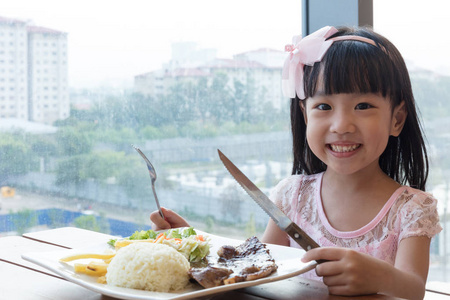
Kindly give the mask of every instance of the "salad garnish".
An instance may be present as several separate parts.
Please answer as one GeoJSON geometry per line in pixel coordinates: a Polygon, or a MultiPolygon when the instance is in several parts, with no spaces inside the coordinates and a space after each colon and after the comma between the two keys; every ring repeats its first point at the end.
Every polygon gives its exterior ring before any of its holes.
{"type": "Polygon", "coordinates": [[[151,230],[144,231],[146,230],[137,231],[130,236],[122,239],[112,239],[107,243],[117,249],[119,249],[135,242],[147,242],[167,244],[182,254],[191,262],[198,262],[205,258],[209,253],[210,246],[209,244],[209,240],[202,235],[197,234],[193,227],[185,227],[183,228],[175,228],[162,232],[158,232],[151,230]]]}

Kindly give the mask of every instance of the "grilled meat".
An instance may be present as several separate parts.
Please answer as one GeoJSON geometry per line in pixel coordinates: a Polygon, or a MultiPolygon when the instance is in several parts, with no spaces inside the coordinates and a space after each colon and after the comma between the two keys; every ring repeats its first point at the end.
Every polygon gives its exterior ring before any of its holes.
{"type": "Polygon", "coordinates": [[[194,279],[205,288],[245,281],[258,279],[268,276],[278,268],[275,262],[265,244],[261,243],[257,237],[251,237],[237,247],[226,245],[221,247],[218,251],[218,259],[214,262],[210,261],[206,267],[200,268],[196,267],[190,269],[189,273],[190,277],[194,279]]]}
{"type": "Polygon", "coordinates": [[[224,280],[228,278],[233,271],[227,268],[216,267],[209,265],[205,267],[195,268],[190,268],[189,273],[190,277],[196,280],[200,284],[204,287],[207,288],[218,286],[223,284],[224,280]]]}

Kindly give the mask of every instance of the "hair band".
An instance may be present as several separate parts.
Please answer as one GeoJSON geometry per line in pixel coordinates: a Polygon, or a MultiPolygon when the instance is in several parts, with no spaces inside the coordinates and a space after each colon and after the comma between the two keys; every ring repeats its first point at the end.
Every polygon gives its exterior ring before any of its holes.
{"type": "Polygon", "coordinates": [[[338,32],[336,28],[330,26],[326,26],[318,30],[302,39],[301,36],[293,36],[293,45],[286,45],[285,51],[290,52],[285,61],[282,72],[282,90],[285,97],[293,98],[297,95],[301,99],[305,99],[305,94],[303,84],[303,73],[304,65],[313,66],[315,62],[320,62],[327,51],[334,41],[353,40],[364,42],[376,46],[376,43],[371,39],[359,36],[351,35],[338,36],[327,40],[326,39],[338,32]]]}

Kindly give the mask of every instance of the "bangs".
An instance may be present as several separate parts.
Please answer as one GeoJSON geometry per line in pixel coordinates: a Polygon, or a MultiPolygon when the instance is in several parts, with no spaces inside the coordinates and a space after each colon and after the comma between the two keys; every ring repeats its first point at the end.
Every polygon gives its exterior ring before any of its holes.
{"type": "Polygon", "coordinates": [[[327,95],[343,93],[361,93],[359,94],[371,93],[378,94],[384,97],[388,97],[393,101],[397,98],[396,91],[399,83],[395,68],[388,54],[380,48],[363,42],[357,41],[346,40],[334,42],[325,55],[322,61],[312,66],[305,66],[305,80],[304,85],[306,98],[313,96],[319,89],[327,95]]]}
{"type": "Polygon", "coordinates": [[[367,28],[356,28],[342,27],[333,37],[345,35],[355,35],[368,38],[375,42],[376,46],[361,41],[347,40],[334,41],[320,62],[316,62],[313,66],[304,66],[303,84],[305,99],[300,99],[297,95],[291,99],[291,124],[294,160],[292,174],[315,174],[325,171],[327,167],[312,151],[307,142],[307,123],[299,102],[313,96],[319,91],[327,95],[343,93],[376,94],[388,99],[392,109],[403,103],[407,114],[405,122],[400,134],[396,137],[390,136],[386,148],[379,158],[379,164],[384,173],[401,184],[408,184],[412,187],[424,190],[428,175],[429,166],[425,143],[416,108],[410,80],[406,65],[399,51],[389,40],[367,28]]]}

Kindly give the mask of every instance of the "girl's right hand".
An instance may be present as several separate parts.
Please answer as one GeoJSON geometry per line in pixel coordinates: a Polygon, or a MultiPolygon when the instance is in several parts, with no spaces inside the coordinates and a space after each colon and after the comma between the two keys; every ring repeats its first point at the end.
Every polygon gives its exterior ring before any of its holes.
{"type": "Polygon", "coordinates": [[[188,227],[190,226],[185,219],[173,211],[172,210],[161,207],[162,210],[164,215],[164,220],[160,215],[158,210],[155,211],[150,214],[150,220],[152,221],[153,225],[152,224],[152,229],[156,231],[159,230],[164,230],[173,228],[184,227],[188,227]]]}

